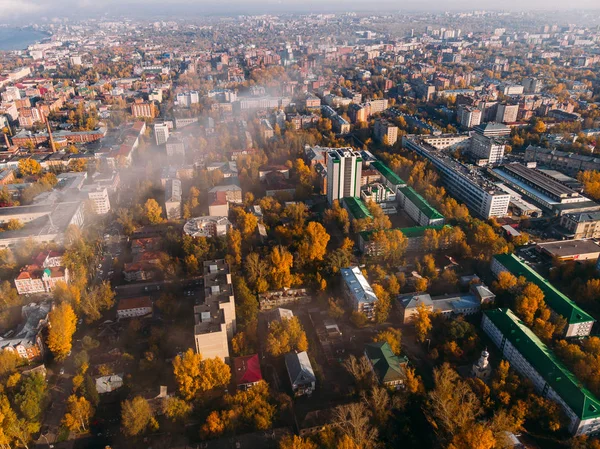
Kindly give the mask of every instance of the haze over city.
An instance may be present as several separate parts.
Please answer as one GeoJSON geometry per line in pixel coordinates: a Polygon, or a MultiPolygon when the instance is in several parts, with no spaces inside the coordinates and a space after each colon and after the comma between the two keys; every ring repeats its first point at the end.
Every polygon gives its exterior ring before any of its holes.
{"type": "Polygon", "coordinates": [[[0,0],[0,448],[94,449],[600,449],[600,157],[600,16],[597,2],[381,1],[182,1],[0,0]]]}

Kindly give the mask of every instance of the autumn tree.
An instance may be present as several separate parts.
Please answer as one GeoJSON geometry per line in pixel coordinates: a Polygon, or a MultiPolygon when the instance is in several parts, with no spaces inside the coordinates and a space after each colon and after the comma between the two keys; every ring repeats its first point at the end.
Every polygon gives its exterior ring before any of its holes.
{"type": "Polygon", "coordinates": [[[270,270],[269,275],[271,287],[275,289],[289,288],[292,285],[293,279],[291,272],[292,265],[294,260],[293,255],[282,246],[275,246],[272,250],[269,256],[270,270]]]}
{"type": "Polygon", "coordinates": [[[78,286],[74,284],[68,284],[64,282],[58,282],[55,286],[53,292],[53,297],[56,303],[65,302],[69,303],[74,309],[78,308],[80,304],[81,300],[81,292],[78,286]]]}
{"type": "Polygon", "coordinates": [[[373,232],[370,238],[371,243],[375,249],[375,257],[391,265],[398,265],[402,259],[406,250],[408,243],[408,241],[399,229],[394,229],[390,230],[380,230],[373,232]]]}
{"type": "Polygon", "coordinates": [[[306,228],[303,239],[299,246],[298,250],[301,260],[306,262],[321,261],[325,255],[327,250],[327,245],[330,239],[329,235],[321,224],[317,222],[310,222],[306,228]]]}
{"type": "Polygon", "coordinates": [[[531,326],[533,323],[535,316],[539,309],[545,307],[544,298],[544,294],[538,286],[532,283],[527,283],[519,295],[515,299],[515,311],[525,323],[531,326]]]}
{"type": "Polygon", "coordinates": [[[379,341],[388,343],[394,354],[399,355],[401,352],[401,341],[402,333],[400,329],[395,329],[390,327],[378,333],[373,339],[374,342],[379,342],[379,341]]]}
{"type": "Polygon", "coordinates": [[[101,284],[93,286],[88,293],[84,295],[81,301],[81,312],[84,314],[86,322],[89,323],[96,321],[101,318],[103,312],[113,307],[114,303],[115,294],[111,287],[110,283],[104,280],[101,284]]]}
{"type": "Polygon", "coordinates": [[[428,335],[432,328],[431,312],[424,303],[420,303],[417,307],[417,313],[413,317],[412,321],[415,328],[416,335],[418,341],[422,343],[426,340],[428,335]]]}
{"type": "Polygon", "coordinates": [[[476,419],[482,412],[480,401],[466,382],[446,363],[440,367],[434,369],[434,389],[428,393],[426,409],[429,420],[437,431],[451,438],[457,435],[475,423],[476,419]]]}
{"type": "Polygon", "coordinates": [[[249,253],[246,257],[243,269],[244,268],[246,272],[248,281],[257,293],[262,293],[268,290],[269,284],[268,286],[267,276],[269,269],[268,263],[257,253],[249,253]]]}
{"type": "Polygon", "coordinates": [[[595,200],[600,200],[600,171],[580,171],[577,177],[579,181],[583,184],[584,188],[584,192],[595,200]]]}
{"type": "Polygon", "coordinates": [[[94,413],[94,410],[90,402],[84,397],[78,397],[75,395],[71,395],[67,401],[67,411],[64,417],[63,422],[68,429],[74,431],[79,432],[86,431],[89,426],[89,423],[94,413]]]}
{"type": "Polygon", "coordinates": [[[241,208],[237,208],[233,211],[237,215],[236,222],[237,226],[241,233],[242,239],[246,240],[250,238],[256,230],[258,223],[258,219],[254,214],[250,212],[246,212],[241,208]]]}
{"type": "Polygon", "coordinates": [[[374,447],[377,441],[378,433],[377,429],[372,426],[371,421],[372,413],[363,402],[337,406],[334,410],[333,414],[342,435],[348,436],[358,447],[374,447]]]}
{"type": "Polygon", "coordinates": [[[494,291],[500,294],[505,292],[509,292],[513,290],[517,285],[517,278],[511,273],[507,271],[503,271],[498,274],[497,279],[492,283],[492,287],[494,291]]]}
{"type": "Polygon", "coordinates": [[[228,249],[227,261],[232,265],[240,265],[242,258],[242,234],[236,229],[231,229],[228,233],[226,238],[227,242],[227,251],[228,249]]]}
{"type": "Polygon", "coordinates": [[[229,383],[231,376],[230,367],[219,358],[203,359],[201,354],[195,353],[192,349],[188,349],[182,356],[178,356],[173,360],[174,374],[181,395],[187,401],[192,400],[198,393],[210,390],[214,388],[225,386],[229,383]]]}
{"type": "Polygon", "coordinates": [[[57,360],[64,360],[72,349],[72,337],[75,332],[77,319],[73,309],[70,304],[63,302],[55,307],[49,314],[48,318],[49,324],[48,340],[47,341],[48,347],[57,360]]]}
{"type": "Polygon", "coordinates": [[[192,405],[181,399],[176,397],[168,397],[163,400],[162,408],[165,415],[172,421],[183,421],[191,413],[192,409],[192,405]]]}
{"type": "Polygon", "coordinates": [[[295,350],[300,352],[308,350],[308,340],[297,316],[279,321],[272,321],[269,326],[269,331],[267,336],[266,347],[267,352],[273,356],[276,357],[295,350]]]}
{"type": "Polygon", "coordinates": [[[352,377],[353,377],[358,388],[362,390],[368,388],[374,384],[374,378],[370,362],[365,355],[358,358],[352,354],[341,364],[352,377]]]}
{"type": "Polygon", "coordinates": [[[380,285],[375,282],[372,286],[373,292],[377,298],[374,305],[374,318],[377,323],[384,323],[387,319],[389,315],[391,308],[391,299],[389,293],[380,285]]]}
{"type": "Polygon", "coordinates": [[[497,442],[491,429],[486,425],[479,423],[475,423],[474,425],[470,426],[452,437],[452,440],[447,449],[493,449],[496,445],[497,442]]]}
{"type": "Polygon", "coordinates": [[[317,445],[312,442],[311,440],[300,437],[296,435],[288,435],[281,439],[279,445],[279,449],[317,449],[317,445]]]}
{"type": "Polygon", "coordinates": [[[42,169],[41,165],[36,160],[29,158],[24,158],[19,161],[18,168],[20,173],[24,176],[33,176],[37,175],[41,173],[42,169]]]}
{"type": "Polygon", "coordinates": [[[130,437],[136,436],[141,434],[147,430],[154,430],[158,429],[158,423],[154,417],[150,404],[142,396],[137,396],[130,400],[126,400],[121,403],[121,419],[122,431],[125,436],[130,437]]]}
{"type": "Polygon", "coordinates": [[[147,221],[151,224],[159,224],[164,221],[162,215],[162,209],[158,202],[152,198],[150,198],[145,202],[144,207],[144,214],[147,221]]]}

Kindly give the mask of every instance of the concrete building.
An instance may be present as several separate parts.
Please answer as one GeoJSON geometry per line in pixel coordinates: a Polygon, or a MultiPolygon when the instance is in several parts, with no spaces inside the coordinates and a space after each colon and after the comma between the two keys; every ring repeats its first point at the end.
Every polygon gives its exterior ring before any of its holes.
{"type": "Polygon", "coordinates": [[[478,133],[474,133],[471,138],[469,150],[472,156],[475,160],[476,165],[480,166],[487,165],[495,165],[501,163],[504,157],[505,145],[494,138],[486,137],[478,133]]]}
{"type": "Polygon", "coordinates": [[[166,144],[169,138],[169,131],[170,133],[169,127],[167,123],[156,123],[154,126],[154,131],[156,143],[157,145],[161,145],[166,144]]]}
{"type": "Polygon", "coordinates": [[[327,198],[330,205],[335,201],[347,197],[360,197],[361,178],[362,166],[362,158],[359,152],[357,152],[350,148],[340,148],[327,151],[327,198]]]}
{"type": "Polygon", "coordinates": [[[444,217],[434,208],[420,195],[411,187],[407,186],[405,187],[399,188],[396,196],[399,206],[420,226],[438,226],[444,224],[444,217]]]}
{"type": "Polygon", "coordinates": [[[486,137],[496,138],[509,137],[512,129],[504,124],[493,122],[489,122],[487,123],[483,123],[473,129],[476,130],[474,131],[486,137]]]}
{"type": "Polygon", "coordinates": [[[584,260],[597,260],[600,255],[600,247],[594,240],[560,240],[560,241],[541,243],[537,244],[536,248],[540,253],[545,254],[553,259],[562,261],[573,260],[583,261],[584,260]]]}
{"type": "Polygon", "coordinates": [[[107,188],[93,184],[94,185],[84,186],[82,192],[87,195],[87,197],[91,202],[94,213],[101,215],[107,214],[111,210],[111,206],[108,192],[107,188]]]}
{"type": "Polygon", "coordinates": [[[403,136],[403,147],[414,152],[430,161],[440,173],[443,182],[448,192],[458,200],[464,202],[473,214],[486,219],[492,217],[506,216],[511,196],[501,191],[493,184],[484,178],[481,174],[453,159],[449,156],[437,150],[414,136],[403,136]]]}
{"type": "Polygon", "coordinates": [[[501,123],[513,123],[517,121],[517,119],[519,108],[519,104],[509,104],[503,103],[505,104],[499,104],[497,108],[496,118],[495,121],[501,123]]]}
{"type": "Polygon", "coordinates": [[[120,319],[144,317],[152,313],[153,309],[153,304],[151,298],[146,296],[144,297],[125,298],[119,300],[117,307],[117,318],[120,319]]]}
{"type": "Polygon", "coordinates": [[[530,168],[520,163],[512,163],[499,166],[490,170],[490,173],[508,185],[513,189],[524,195],[543,208],[552,213],[559,216],[570,213],[600,210],[600,205],[592,201],[578,192],[555,180],[555,179],[543,172],[534,168],[530,168]]]}
{"type": "Polygon", "coordinates": [[[59,282],[68,283],[70,278],[68,268],[61,266],[62,262],[55,262],[56,259],[62,260],[62,254],[55,257],[49,257],[54,252],[49,252],[45,258],[46,253],[41,253],[29,264],[22,268],[20,272],[14,281],[18,294],[51,293],[59,282]]]}
{"type": "Polygon", "coordinates": [[[260,310],[267,310],[287,306],[291,304],[308,304],[312,299],[312,297],[306,288],[289,288],[281,290],[263,292],[258,295],[259,306],[260,310]]]}
{"type": "Polygon", "coordinates": [[[204,358],[218,357],[226,361],[229,359],[229,351],[228,342],[233,336],[236,329],[235,300],[229,267],[225,261],[221,260],[205,261],[203,266],[204,282],[204,301],[194,307],[195,326],[194,333],[197,352],[202,354],[204,358]]]}
{"type": "Polygon", "coordinates": [[[363,313],[369,319],[374,318],[374,307],[377,300],[378,299],[367,280],[362,273],[358,266],[347,268],[341,268],[341,272],[343,283],[343,291],[350,306],[353,311],[363,313]]]}
{"type": "Polygon", "coordinates": [[[546,148],[537,147],[530,145],[526,148],[525,155],[525,162],[535,162],[546,167],[562,171],[570,174],[575,175],[580,171],[600,170],[600,158],[596,157],[562,151],[546,148]]]}
{"type": "Polygon", "coordinates": [[[182,194],[181,181],[178,179],[170,179],[166,181],[165,192],[165,206],[166,216],[168,220],[176,220],[181,218],[182,194]]]}
{"type": "Polygon", "coordinates": [[[510,366],[532,382],[536,390],[543,396],[559,404],[565,412],[569,420],[569,431],[574,435],[594,434],[600,432],[600,402],[591,392],[587,390],[568,368],[561,362],[551,349],[544,344],[510,309],[496,309],[484,312],[482,323],[483,330],[500,350],[504,358],[509,362],[510,366]]]}
{"type": "Polygon", "coordinates": [[[208,237],[223,236],[227,234],[231,226],[231,223],[226,216],[204,216],[190,219],[184,226],[183,232],[193,237],[208,237]]]}
{"type": "Polygon", "coordinates": [[[600,238],[600,212],[591,212],[587,213],[567,214],[561,216],[560,225],[564,230],[564,234],[570,238],[577,239],[600,238]]]}
{"type": "Polygon", "coordinates": [[[466,128],[472,128],[480,124],[482,119],[482,111],[475,107],[467,105],[460,105],[457,110],[457,120],[460,125],[466,128]]]}
{"type": "Polygon", "coordinates": [[[464,293],[448,294],[436,297],[432,297],[426,293],[414,293],[403,295],[398,298],[398,308],[402,317],[403,324],[411,324],[418,312],[418,307],[424,305],[426,309],[432,312],[436,312],[447,318],[460,315],[465,316],[479,313],[481,309],[481,304],[488,304],[494,302],[495,296],[484,284],[479,283],[470,285],[469,292],[464,293]]]}
{"type": "Polygon", "coordinates": [[[565,337],[581,337],[589,335],[595,321],[593,317],[580,308],[577,304],[557,289],[548,281],[526,264],[519,258],[513,254],[499,254],[492,257],[490,269],[497,278],[500,273],[505,271],[510,273],[517,278],[523,276],[527,282],[531,282],[538,286],[544,294],[544,300],[549,308],[555,313],[564,317],[567,321],[567,326],[565,330],[565,337]]]}
{"type": "Polygon", "coordinates": [[[166,142],[166,150],[167,156],[172,157],[185,157],[185,146],[184,142],[179,133],[172,133],[168,138],[166,142]]]}
{"type": "Polygon", "coordinates": [[[241,204],[243,203],[242,190],[240,186],[236,183],[228,183],[225,180],[224,183],[220,185],[216,186],[209,190],[209,196],[214,195],[221,193],[225,194],[225,200],[230,203],[241,204]]]}
{"type": "Polygon", "coordinates": [[[395,144],[397,140],[398,136],[398,127],[385,120],[379,119],[375,121],[374,132],[374,136],[377,141],[385,145],[391,146],[395,144]]]}

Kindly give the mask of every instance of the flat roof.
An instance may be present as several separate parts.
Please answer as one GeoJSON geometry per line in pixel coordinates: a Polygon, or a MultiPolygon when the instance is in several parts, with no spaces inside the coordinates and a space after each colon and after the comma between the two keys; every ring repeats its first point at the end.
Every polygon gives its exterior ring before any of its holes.
{"type": "Polygon", "coordinates": [[[600,246],[592,240],[564,240],[560,241],[543,243],[539,243],[537,247],[546,251],[558,257],[568,257],[583,254],[600,253],[600,246]]]}
{"type": "Polygon", "coordinates": [[[543,191],[557,198],[574,197],[579,196],[579,193],[564,185],[547,175],[535,169],[532,169],[518,163],[512,163],[499,166],[498,170],[506,171],[514,176],[528,181],[534,184],[535,188],[543,191]]]}
{"type": "Polygon", "coordinates": [[[581,383],[574,375],[556,356],[553,351],[540,340],[509,308],[484,311],[485,316],[492,322],[521,354],[556,392],[575,414],[582,420],[600,417],[600,401],[587,389],[581,383]]]}
{"type": "Polygon", "coordinates": [[[548,281],[530,267],[522,262],[515,254],[498,254],[493,257],[517,278],[523,276],[527,281],[535,284],[541,289],[544,294],[544,300],[552,310],[566,319],[569,324],[589,322],[595,322],[594,318],[582,309],[573,301],[557,289],[548,281]]]}

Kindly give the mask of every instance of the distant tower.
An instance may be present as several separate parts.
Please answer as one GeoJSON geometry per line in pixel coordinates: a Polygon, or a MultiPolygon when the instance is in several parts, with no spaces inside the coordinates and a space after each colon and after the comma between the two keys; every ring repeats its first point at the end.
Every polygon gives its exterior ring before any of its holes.
{"type": "Polygon", "coordinates": [[[473,364],[472,371],[472,375],[477,378],[486,381],[490,377],[491,371],[491,367],[488,360],[489,356],[487,349],[482,351],[481,355],[477,363],[473,364]]]}

